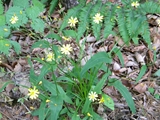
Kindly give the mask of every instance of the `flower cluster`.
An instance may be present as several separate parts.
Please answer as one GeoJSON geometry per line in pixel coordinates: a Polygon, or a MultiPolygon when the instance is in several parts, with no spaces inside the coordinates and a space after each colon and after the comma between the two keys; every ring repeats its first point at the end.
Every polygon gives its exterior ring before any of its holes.
{"type": "Polygon", "coordinates": [[[93,21],[97,24],[99,24],[101,21],[102,23],[103,17],[100,13],[97,13],[93,18],[94,20],[93,21]]]}
{"type": "Polygon", "coordinates": [[[137,8],[140,4],[139,5],[138,1],[134,2],[132,2],[131,6],[137,8]]]}
{"type": "Polygon", "coordinates": [[[10,20],[11,24],[15,24],[18,20],[18,18],[15,13],[11,18],[10,20]]]}

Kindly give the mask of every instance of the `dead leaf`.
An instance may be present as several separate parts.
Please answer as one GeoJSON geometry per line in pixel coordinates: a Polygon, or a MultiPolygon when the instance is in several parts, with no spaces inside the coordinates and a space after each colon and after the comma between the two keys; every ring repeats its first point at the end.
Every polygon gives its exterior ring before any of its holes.
{"type": "Polygon", "coordinates": [[[134,90],[138,92],[139,93],[144,93],[147,89],[147,85],[144,83],[140,83],[134,87],[134,90]]]}
{"type": "Polygon", "coordinates": [[[135,52],[135,56],[138,63],[141,63],[141,65],[145,65],[144,57],[146,56],[143,56],[137,52],[135,52]]]}
{"type": "Polygon", "coordinates": [[[21,72],[22,68],[22,67],[17,61],[17,63],[14,68],[14,72],[21,72]]]}
{"type": "Polygon", "coordinates": [[[144,45],[139,45],[141,46],[137,46],[132,49],[132,52],[144,51],[143,50],[147,47],[144,45]]]}
{"type": "Polygon", "coordinates": [[[28,94],[28,90],[29,89],[25,88],[28,87],[29,88],[31,85],[29,81],[27,80],[24,80],[20,81],[19,85],[20,85],[19,89],[22,94],[27,95],[28,94]],[[27,87],[25,87],[22,86],[26,86],[27,87]]]}

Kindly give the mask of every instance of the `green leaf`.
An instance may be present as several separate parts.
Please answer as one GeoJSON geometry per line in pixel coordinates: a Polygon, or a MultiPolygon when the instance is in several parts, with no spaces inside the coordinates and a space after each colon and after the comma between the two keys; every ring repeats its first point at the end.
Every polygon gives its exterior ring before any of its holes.
{"type": "Polygon", "coordinates": [[[52,32],[45,37],[55,39],[60,41],[61,39],[61,37],[57,34],[52,32]]]}
{"type": "Polygon", "coordinates": [[[82,113],[87,113],[89,109],[89,107],[91,103],[91,102],[88,97],[87,97],[84,104],[82,111],[82,113]]]}
{"type": "Polygon", "coordinates": [[[154,88],[150,87],[149,86],[148,91],[152,94],[154,94],[154,90],[155,92],[154,88]]]}
{"type": "Polygon", "coordinates": [[[87,28],[88,26],[89,28],[89,19],[90,21],[89,16],[92,6],[92,4],[88,4],[84,9],[83,7],[81,14],[80,12],[79,21],[80,19],[78,27],[78,32],[77,36],[78,37],[77,40],[78,38],[78,42],[86,30],[87,28]]]}
{"type": "Polygon", "coordinates": [[[0,119],[4,118],[3,117],[1,113],[0,114],[0,119]]]}
{"type": "Polygon", "coordinates": [[[0,26],[0,39],[2,37],[3,38],[7,38],[10,34],[10,27],[8,26],[0,26]]]}
{"type": "Polygon", "coordinates": [[[4,15],[0,15],[0,26],[2,26],[6,24],[5,16],[4,15]]]}
{"type": "Polygon", "coordinates": [[[77,35],[76,31],[72,30],[63,30],[63,32],[64,36],[76,38],[77,36],[77,35]]]}
{"type": "Polygon", "coordinates": [[[147,66],[145,65],[143,65],[140,70],[140,72],[137,78],[136,79],[136,83],[142,78],[145,73],[147,69],[147,66]]]}
{"type": "Polygon", "coordinates": [[[21,47],[20,44],[14,41],[10,41],[10,42],[14,48],[15,51],[18,55],[21,51],[21,47]]]}
{"type": "Polygon", "coordinates": [[[112,61],[111,57],[109,56],[110,55],[105,52],[98,52],[100,53],[96,53],[93,57],[92,55],[91,59],[89,59],[85,65],[83,67],[81,71],[81,76],[83,76],[87,70],[88,70],[93,67],[94,67],[98,64],[103,63],[111,63],[112,61]]]}
{"type": "Polygon", "coordinates": [[[36,20],[35,18],[31,24],[31,27],[37,32],[42,33],[44,31],[45,25],[44,21],[42,19],[36,18],[36,20]]]}
{"type": "Polygon", "coordinates": [[[0,14],[3,14],[4,10],[3,4],[1,0],[0,1],[0,14]]]}
{"type": "Polygon", "coordinates": [[[52,14],[54,10],[58,3],[58,0],[53,0],[55,1],[51,1],[49,9],[49,13],[52,14]]]}
{"type": "Polygon", "coordinates": [[[39,9],[41,13],[44,9],[44,5],[38,0],[32,0],[33,5],[39,8],[39,9]]]}
{"type": "Polygon", "coordinates": [[[3,91],[8,84],[14,84],[13,81],[8,81],[4,83],[4,84],[0,89],[0,93],[3,91]]]}
{"type": "Polygon", "coordinates": [[[112,110],[114,110],[114,103],[113,99],[109,96],[105,94],[102,94],[102,96],[104,100],[104,105],[111,109],[112,110]]]}
{"type": "Polygon", "coordinates": [[[10,7],[8,11],[7,11],[5,15],[6,15],[6,21],[10,26],[15,27],[19,27],[26,23],[27,23],[28,19],[26,16],[25,11],[23,10],[24,9],[18,6],[12,6],[14,7],[10,7]],[[11,20],[12,17],[16,17],[19,19],[16,21],[17,22],[12,24],[10,20],[11,20]]]}
{"type": "Polygon", "coordinates": [[[154,76],[156,76],[160,77],[160,69],[158,70],[154,73],[154,76]]]}
{"type": "Polygon", "coordinates": [[[48,41],[44,40],[38,40],[40,41],[36,42],[32,45],[32,49],[37,48],[49,48],[50,47],[50,43],[48,41]]]}
{"type": "Polygon", "coordinates": [[[9,40],[3,39],[1,40],[0,41],[0,52],[1,52],[7,55],[9,54],[9,51],[11,47],[11,44],[9,40]]]}
{"type": "Polygon", "coordinates": [[[59,76],[61,77],[58,77],[56,81],[65,81],[73,83],[75,82],[70,79],[70,78],[63,76],[59,76]]]}
{"type": "Polygon", "coordinates": [[[108,86],[109,85],[110,86],[114,86],[121,94],[125,99],[132,112],[133,113],[137,112],[136,111],[135,105],[130,92],[128,90],[122,83],[122,82],[118,80],[113,78],[114,79],[110,79],[109,82],[108,86]]]}
{"type": "Polygon", "coordinates": [[[113,51],[118,57],[122,65],[123,67],[124,65],[124,61],[122,53],[120,50],[120,48],[116,47],[113,49],[113,51]]]}
{"type": "Polygon", "coordinates": [[[13,0],[13,6],[19,6],[23,8],[28,8],[29,6],[29,1],[27,0],[13,0]]]}
{"type": "Polygon", "coordinates": [[[50,111],[51,109],[51,114],[49,118],[51,120],[57,120],[59,116],[59,114],[62,108],[63,104],[63,97],[58,95],[59,96],[52,96],[50,100],[52,101],[49,103],[50,108],[49,106],[50,111]]]}
{"type": "Polygon", "coordinates": [[[39,9],[37,6],[32,6],[28,8],[27,7],[26,12],[27,16],[32,20],[36,19],[39,15],[41,11],[39,9]]]}

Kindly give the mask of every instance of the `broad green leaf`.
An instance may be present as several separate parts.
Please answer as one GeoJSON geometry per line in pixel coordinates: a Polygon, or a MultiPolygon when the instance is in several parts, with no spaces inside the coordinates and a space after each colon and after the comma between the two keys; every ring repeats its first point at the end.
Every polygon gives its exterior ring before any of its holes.
{"type": "Polygon", "coordinates": [[[0,119],[4,118],[3,117],[1,113],[0,114],[0,119]]]}
{"type": "Polygon", "coordinates": [[[105,94],[102,94],[102,96],[104,100],[104,105],[111,109],[112,110],[114,110],[114,103],[113,99],[109,96],[105,94]]]}
{"type": "Polygon", "coordinates": [[[4,15],[0,15],[0,26],[2,26],[6,24],[5,17],[4,15]]]}
{"type": "Polygon", "coordinates": [[[33,20],[31,24],[31,27],[37,32],[42,33],[44,31],[45,25],[44,21],[41,19],[37,18],[33,20]]]}
{"type": "Polygon", "coordinates": [[[77,35],[76,31],[72,30],[63,30],[63,32],[64,36],[76,38],[77,36],[77,35]]]}
{"type": "Polygon", "coordinates": [[[29,6],[29,1],[27,0],[13,0],[13,6],[19,6],[23,8],[28,8],[29,6]]]}
{"type": "Polygon", "coordinates": [[[59,116],[59,114],[62,108],[63,104],[63,97],[58,95],[59,96],[52,96],[50,100],[52,101],[49,103],[50,108],[49,106],[50,111],[51,109],[51,114],[49,118],[51,120],[57,120],[59,116]]]}
{"type": "Polygon", "coordinates": [[[10,42],[14,48],[15,51],[18,55],[21,51],[21,47],[20,44],[14,41],[10,41],[10,42]]]}
{"type": "Polygon", "coordinates": [[[95,87],[94,90],[96,93],[100,93],[101,91],[101,90],[105,84],[106,80],[107,82],[108,77],[111,73],[111,72],[108,68],[108,73],[105,73],[102,78],[95,87]]]}
{"type": "Polygon", "coordinates": [[[54,10],[58,3],[58,0],[53,0],[55,1],[51,1],[49,9],[49,13],[52,14],[54,10]]]}
{"type": "Polygon", "coordinates": [[[160,69],[158,70],[154,73],[154,76],[156,76],[160,77],[160,69]]]}
{"type": "Polygon", "coordinates": [[[121,94],[125,99],[132,112],[133,113],[137,112],[136,111],[135,105],[130,92],[128,90],[122,83],[122,82],[118,80],[113,78],[114,79],[110,79],[109,82],[108,86],[109,85],[110,86],[114,86],[121,94]]]}
{"type": "Polygon", "coordinates": [[[3,14],[4,10],[3,4],[1,0],[0,2],[0,14],[3,14]]]}
{"type": "Polygon", "coordinates": [[[82,77],[85,73],[86,72],[91,68],[96,66],[97,64],[104,63],[111,63],[112,61],[112,60],[108,53],[104,52],[98,52],[100,53],[96,53],[93,57],[92,55],[91,59],[89,59],[85,65],[83,67],[81,71],[81,75],[82,77]]]}
{"type": "Polygon", "coordinates": [[[32,0],[33,5],[39,8],[39,9],[41,13],[44,9],[44,5],[38,0],[32,0]]]}
{"type": "Polygon", "coordinates": [[[1,52],[7,55],[9,54],[9,51],[11,47],[11,44],[9,40],[3,39],[1,40],[0,41],[0,52],[1,52]]]}
{"type": "Polygon", "coordinates": [[[91,103],[91,102],[88,97],[87,97],[84,104],[82,111],[82,113],[87,113],[89,109],[89,107],[91,103]]]}
{"type": "Polygon", "coordinates": [[[25,11],[23,10],[24,9],[18,6],[12,6],[14,7],[10,7],[8,11],[7,11],[5,15],[6,15],[6,21],[10,26],[15,27],[19,27],[26,23],[27,23],[28,19],[26,16],[25,11]],[[15,23],[11,23],[11,21],[10,21],[12,17],[18,17],[16,18],[19,20],[15,21],[15,23]]]}
{"type": "Polygon", "coordinates": [[[61,37],[57,34],[52,32],[45,37],[50,38],[58,40],[61,40],[61,37]]]}
{"type": "Polygon", "coordinates": [[[63,80],[73,83],[75,82],[70,79],[70,78],[63,76],[61,76],[57,78],[57,81],[65,81],[63,80]]]}
{"type": "Polygon", "coordinates": [[[38,40],[40,41],[36,42],[32,45],[32,49],[37,48],[49,48],[50,47],[50,43],[48,41],[44,40],[38,40]]]}
{"type": "Polygon", "coordinates": [[[38,7],[34,6],[32,6],[28,8],[27,7],[26,12],[27,16],[32,20],[36,19],[39,15],[41,11],[40,11],[38,7]]]}
{"type": "Polygon", "coordinates": [[[137,78],[136,79],[136,83],[142,78],[145,73],[147,69],[147,66],[145,65],[143,65],[140,70],[140,72],[137,78]]]}

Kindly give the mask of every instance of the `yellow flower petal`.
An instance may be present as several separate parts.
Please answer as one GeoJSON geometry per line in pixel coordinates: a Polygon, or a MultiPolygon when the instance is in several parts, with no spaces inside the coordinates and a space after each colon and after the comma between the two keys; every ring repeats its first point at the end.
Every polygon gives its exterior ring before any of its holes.
{"type": "Polygon", "coordinates": [[[37,98],[39,93],[38,88],[37,90],[35,85],[33,88],[29,88],[28,91],[29,91],[28,95],[30,99],[36,99],[37,98]]]}
{"type": "Polygon", "coordinates": [[[66,55],[70,55],[71,50],[72,52],[72,46],[71,48],[70,44],[66,44],[68,45],[63,45],[60,49],[61,53],[66,55]]]}
{"type": "Polygon", "coordinates": [[[100,13],[98,13],[93,17],[93,20],[96,24],[100,24],[98,23],[102,22],[103,18],[102,14],[101,16],[100,13]]]}
{"type": "Polygon", "coordinates": [[[15,13],[11,18],[10,20],[11,24],[15,24],[18,20],[18,18],[15,13]]]}
{"type": "Polygon", "coordinates": [[[90,98],[88,99],[94,102],[96,100],[97,100],[98,95],[96,94],[97,93],[92,91],[90,92],[88,97],[90,98]]]}
{"type": "Polygon", "coordinates": [[[75,26],[78,21],[76,17],[75,18],[71,17],[68,22],[69,26],[71,27],[75,27],[75,26]]]}

